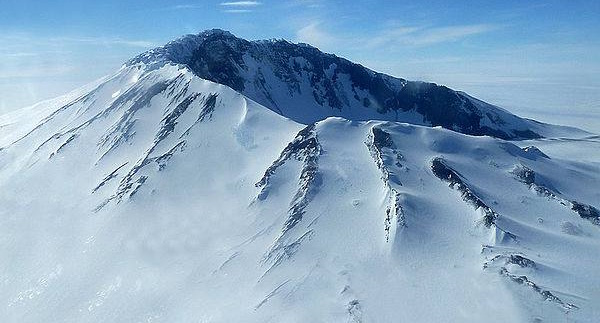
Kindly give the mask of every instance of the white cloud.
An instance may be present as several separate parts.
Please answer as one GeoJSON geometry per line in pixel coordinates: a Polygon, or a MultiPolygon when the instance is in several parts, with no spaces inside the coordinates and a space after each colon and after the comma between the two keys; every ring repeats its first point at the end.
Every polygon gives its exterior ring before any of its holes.
{"type": "Polygon", "coordinates": [[[231,2],[221,2],[220,4],[221,6],[232,7],[254,7],[262,5],[262,3],[258,1],[233,1],[231,2]]]}
{"type": "Polygon", "coordinates": [[[306,24],[301,28],[296,31],[296,41],[309,43],[315,46],[335,50],[341,45],[347,48],[373,48],[384,47],[389,49],[393,49],[398,46],[405,47],[422,47],[445,43],[457,42],[472,36],[487,33],[495,30],[501,28],[501,26],[489,24],[480,24],[436,27],[412,26],[403,26],[381,29],[369,35],[351,34],[342,32],[336,33],[327,30],[322,23],[313,21],[306,24]]]}
{"type": "Polygon", "coordinates": [[[34,57],[39,55],[38,53],[26,52],[14,52],[4,53],[0,52],[0,58],[15,58],[30,57],[34,57]]]}
{"type": "Polygon", "coordinates": [[[174,9],[199,9],[203,7],[201,5],[189,4],[182,4],[180,5],[176,5],[171,8],[174,9]]]}
{"type": "Polygon", "coordinates": [[[302,42],[307,43],[320,48],[329,49],[334,46],[338,39],[333,35],[321,28],[321,22],[313,22],[308,25],[300,29],[296,33],[296,42],[302,42]]]}
{"type": "Polygon", "coordinates": [[[46,78],[51,77],[64,76],[75,71],[75,67],[60,64],[50,65],[38,63],[32,63],[27,65],[22,63],[21,66],[12,67],[8,67],[4,66],[3,70],[0,74],[0,80],[5,79],[28,78],[46,78]]]}
{"type": "MultiPolygon", "coordinates": [[[[229,1],[225,2],[222,2],[217,5],[227,9],[223,10],[223,12],[232,13],[239,13],[252,12],[251,8],[261,6],[263,2],[257,1],[229,1]]],[[[198,4],[179,4],[170,8],[173,9],[178,10],[191,9],[201,9],[206,8],[206,5],[198,4]]]]}
{"type": "Polygon", "coordinates": [[[382,31],[377,34],[366,41],[367,46],[373,47],[390,45],[417,46],[426,46],[459,41],[471,36],[487,33],[500,28],[500,26],[488,24],[477,24],[473,25],[465,25],[438,27],[420,27],[408,26],[398,27],[382,31]]]}
{"type": "Polygon", "coordinates": [[[107,46],[108,45],[119,45],[133,47],[148,48],[156,46],[152,41],[142,40],[126,39],[115,37],[114,38],[108,37],[56,37],[50,39],[50,41],[65,42],[78,43],[82,43],[107,46]]]}
{"type": "Polygon", "coordinates": [[[290,5],[295,6],[303,6],[307,8],[313,9],[325,7],[321,0],[293,0],[290,4],[290,5]]]}
{"type": "Polygon", "coordinates": [[[25,32],[16,32],[4,33],[0,34],[0,94],[0,113],[34,103],[40,100],[63,94],[81,85],[89,82],[99,77],[113,72],[121,66],[123,62],[144,49],[155,46],[153,42],[141,39],[134,39],[108,35],[100,36],[72,35],[54,36],[48,37],[25,32]]]}
{"type": "Polygon", "coordinates": [[[247,13],[252,12],[252,10],[244,9],[227,9],[229,10],[224,10],[224,12],[229,13],[247,13]]]}
{"type": "Polygon", "coordinates": [[[250,8],[253,8],[262,5],[262,2],[256,1],[233,1],[229,2],[221,2],[219,5],[224,8],[228,8],[222,11],[228,13],[237,14],[244,13],[248,13],[254,11],[250,8]]]}
{"type": "MultiPolygon", "coordinates": [[[[38,37],[25,33],[13,33],[15,34],[0,35],[0,47],[4,50],[11,47],[15,48],[16,47],[20,48],[27,47],[32,48],[35,46],[51,47],[55,45],[60,45],[78,43],[83,43],[93,45],[105,46],[110,45],[117,45],[129,47],[133,47],[148,48],[156,46],[154,42],[146,40],[136,39],[129,39],[118,37],[77,36],[62,36],[46,38],[38,37]]],[[[17,51],[17,53],[23,53],[23,51],[17,51]]]]}
{"type": "Polygon", "coordinates": [[[401,38],[416,32],[422,28],[416,27],[396,27],[394,28],[388,29],[381,32],[374,36],[369,38],[365,44],[369,47],[375,47],[388,44],[388,43],[396,41],[401,38]]]}
{"type": "Polygon", "coordinates": [[[499,26],[487,24],[477,24],[475,25],[464,25],[443,27],[426,29],[407,40],[408,43],[415,45],[427,45],[446,42],[455,42],[470,36],[486,33],[498,29],[499,26]]]}

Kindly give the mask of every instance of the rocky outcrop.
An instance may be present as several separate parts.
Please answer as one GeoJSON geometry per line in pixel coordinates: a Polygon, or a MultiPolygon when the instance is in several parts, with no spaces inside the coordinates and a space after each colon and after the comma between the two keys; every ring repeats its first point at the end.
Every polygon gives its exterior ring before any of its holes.
{"type": "Polygon", "coordinates": [[[554,188],[549,188],[540,177],[531,169],[526,166],[521,164],[516,166],[511,172],[518,180],[527,185],[540,196],[544,196],[557,201],[562,205],[568,207],[582,218],[589,221],[591,223],[600,226],[600,211],[594,206],[579,202],[574,200],[570,200],[562,196],[560,192],[554,188]]]}
{"type": "Polygon", "coordinates": [[[451,188],[455,189],[461,193],[463,200],[471,204],[477,209],[481,209],[484,214],[483,222],[487,228],[495,224],[495,222],[499,215],[478,196],[472,190],[463,179],[461,175],[449,166],[447,164],[441,157],[435,157],[431,163],[431,169],[434,175],[441,180],[447,182],[451,188]]]}
{"type": "Polygon", "coordinates": [[[400,161],[404,158],[397,150],[390,134],[376,125],[371,130],[365,143],[368,148],[375,163],[381,174],[381,178],[386,188],[388,201],[384,221],[385,240],[389,243],[391,232],[406,226],[405,212],[401,202],[401,194],[396,187],[403,185],[397,178],[390,184],[391,165],[387,165],[384,160],[384,154],[388,153],[392,160],[391,162],[394,167],[401,167],[400,161]]]}
{"type": "Polygon", "coordinates": [[[279,168],[292,159],[301,162],[301,168],[296,192],[292,198],[283,227],[279,236],[266,255],[265,260],[269,261],[273,261],[273,266],[277,265],[284,259],[288,258],[296,251],[302,240],[310,238],[311,230],[304,234],[299,238],[292,242],[286,242],[286,234],[300,222],[305,214],[305,210],[314,197],[322,183],[321,176],[319,172],[319,159],[322,149],[318,139],[314,123],[302,129],[292,141],[284,149],[277,160],[276,160],[268,167],[263,176],[255,185],[260,191],[256,200],[266,200],[271,189],[270,183],[272,176],[274,176],[279,168]]]}

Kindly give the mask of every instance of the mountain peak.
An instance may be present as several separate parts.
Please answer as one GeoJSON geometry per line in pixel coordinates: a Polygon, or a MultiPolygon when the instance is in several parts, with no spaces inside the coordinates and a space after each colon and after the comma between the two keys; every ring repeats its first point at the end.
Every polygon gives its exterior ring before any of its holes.
{"type": "Polygon", "coordinates": [[[215,35],[221,36],[238,38],[235,36],[230,32],[229,31],[217,28],[212,28],[214,29],[209,29],[201,32],[197,35],[204,36],[217,36],[215,35]]]}
{"type": "Polygon", "coordinates": [[[440,126],[470,135],[486,135],[506,139],[527,139],[543,137],[549,131],[545,125],[520,118],[500,108],[476,99],[466,94],[434,83],[414,82],[373,71],[363,66],[332,54],[325,53],[308,44],[298,44],[282,39],[248,41],[222,29],[210,29],[195,35],[186,35],[163,46],[148,51],[129,61],[128,65],[142,64],[152,66],[168,64],[184,65],[201,78],[228,86],[255,101],[297,122],[308,124],[333,116],[337,116],[352,120],[377,120],[400,121],[430,126],[440,126]]]}

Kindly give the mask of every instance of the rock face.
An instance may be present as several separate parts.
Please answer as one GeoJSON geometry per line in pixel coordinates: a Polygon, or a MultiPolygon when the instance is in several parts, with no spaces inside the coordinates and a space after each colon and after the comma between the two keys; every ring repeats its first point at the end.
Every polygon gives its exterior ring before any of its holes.
{"type": "Polygon", "coordinates": [[[339,116],[352,120],[368,120],[375,119],[408,122],[425,125],[439,126],[471,135],[487,135],[505,139],[529,139],[543,137],[547,131],[544,125],[520,118],[504,110],[471,97],[466,94],[433,83],[413,82],[376,72],[340,57],[322,52],[307,44],[295,44],[284,40],[250,41],[238,38],[228,32],[220,30],[209,30],[196,35],[187,35],[164,46],[149,51],[129,61],[127,65],[172,63],[186,65],[199,77],[228,86],[261,104],[283,115],[303,124],[310,124],[330,116],[339,116]]]}

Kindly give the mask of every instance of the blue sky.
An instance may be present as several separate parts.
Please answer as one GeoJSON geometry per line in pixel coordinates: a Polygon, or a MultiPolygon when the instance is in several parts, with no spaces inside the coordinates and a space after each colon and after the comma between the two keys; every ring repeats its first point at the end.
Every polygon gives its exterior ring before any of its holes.
{"type": "Polygon", "coordinates": [[[462,90],[522,115],[552,122],[579,125],[590,129],[600,125],[600,1],[509,1],[445,1],[435,0],[401,1],[278,0],[246,1],[143,0],[65,1],[2,0],[0,14],[0,114],[66,92],[112,72],[133,55],[187,33],[196,33],[207,28],[222,28],[248,39],[280,38],[311,43],[325,51],[332,52],[382,72],[409,79],[431,81],[462,90]]]}

